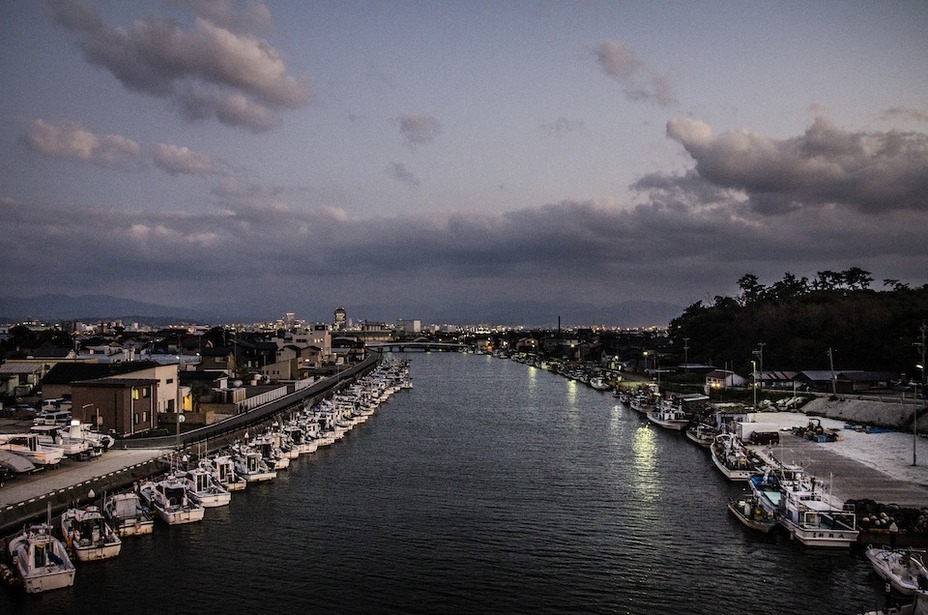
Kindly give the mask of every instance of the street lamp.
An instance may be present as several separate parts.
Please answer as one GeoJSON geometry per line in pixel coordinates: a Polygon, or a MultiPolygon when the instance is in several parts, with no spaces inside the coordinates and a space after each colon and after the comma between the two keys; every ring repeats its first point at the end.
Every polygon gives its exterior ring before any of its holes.
{"type": "Polygon", "coordinates": [[[684,366],[685,372],[688,373],[688,347],[689,349],[688,343],[690,338],[685,336],[684,341],[684,355],[685,353],[684,366]]]}
{"type": "Polygon", "coordinates": [[[917,430],[918,411],[919,395],[918,396],[919,385],[924,382],[924,364],[916,364],[915,367],[919,369],[921,373],[920,381],[915,383],[914,388],[915,398],[913,408],[913,459],[912,466],[916,466],[917,430]]]}
{"type": "Polygon", "coordinates": [[[757,378],[756,363],[753,359],[751,362],[752,363],[753,391],[753,410],[756,411],[757,407],[757,378]]]}

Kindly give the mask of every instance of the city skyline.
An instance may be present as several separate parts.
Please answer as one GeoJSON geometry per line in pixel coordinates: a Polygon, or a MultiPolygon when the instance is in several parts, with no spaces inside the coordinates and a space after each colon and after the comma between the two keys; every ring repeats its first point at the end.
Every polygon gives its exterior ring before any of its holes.
{"type": "Polygon", "coordinates": [[[789,272],[799,276],[858,267],[872,273],[876,289],[888,278],[919,286],[928,283],[928,72],[928,6],[923,2],[728,3],[495,2],[281,2],[178,0],[152,3],[66,1],[0,4],[0,140],[6,153],[0,169],[0,216],[6,265],[0,297],[101,294],[202,312],[234,307],[258,315],[329,313],[338,304],[355,314],[380,305],[373,319],[423,318],[461,306],[537,305],[604,309],[630,301],[684,305],[737,293],[737,279],[749,272],[769,284],[789,272]]]}

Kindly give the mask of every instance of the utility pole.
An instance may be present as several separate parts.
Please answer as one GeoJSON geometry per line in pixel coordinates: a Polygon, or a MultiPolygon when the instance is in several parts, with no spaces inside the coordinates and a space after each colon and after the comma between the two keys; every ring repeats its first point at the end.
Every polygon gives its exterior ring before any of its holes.
{"type": "Polygon", "coordinates": [[[828,353],[830,364],[831,378],[833,394],[836,398],[836,377],[834,369],[833,352],[832,348],[829,348],[828,353]]]}

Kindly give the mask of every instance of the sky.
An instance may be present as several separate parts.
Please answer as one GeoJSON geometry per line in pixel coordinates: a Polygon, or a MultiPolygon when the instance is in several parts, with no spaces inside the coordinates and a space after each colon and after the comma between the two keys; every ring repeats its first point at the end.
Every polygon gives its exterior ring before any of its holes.
{"type": "Polygon", "coordinates": [[[1,0],[0,10],[0,255],[0,297],[101,294],[185,308],[230,307],[271,318],[290,311],[308,319],[327,317],[339,305],[354,319],[423,318],[447,307],[512,302],[606,307],[629,301],[668,302],[682,307],[738,293],[737,280],[748,272],[770,285],[788,272],[800,277],[858,267],[870,272],[879,290],[887,278],[918,286],[928,283],[928,7],[924,0],[791,2],[451,1],[55,0],[1,0]]]}

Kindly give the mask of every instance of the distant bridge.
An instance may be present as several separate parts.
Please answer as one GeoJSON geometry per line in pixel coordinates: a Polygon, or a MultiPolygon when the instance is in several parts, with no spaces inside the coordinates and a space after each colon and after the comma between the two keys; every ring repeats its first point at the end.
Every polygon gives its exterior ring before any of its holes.
{"type": "Polygon", "coordinates": [[[459,352],[469,348],[465,344],[446,342],[438,342],[426,340],[413,340],[411,341],[373,342],[365,344],[366,347],[380,351],[399,352],[429,352],[433,351],[446,352],[459,352]]]}

